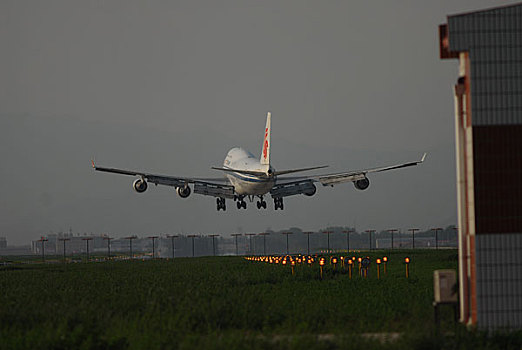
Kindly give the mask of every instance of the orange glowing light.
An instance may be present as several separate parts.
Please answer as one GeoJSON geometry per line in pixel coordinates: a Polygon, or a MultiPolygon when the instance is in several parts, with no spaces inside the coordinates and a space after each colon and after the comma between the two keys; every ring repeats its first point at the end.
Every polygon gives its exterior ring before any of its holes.
{"type": "Polygon", "coordinates": [[[381,259],[377,259],[376,262],[377,264],[381,264],[381,259]]]}
{"type": "Polygon", "coordinates": [[[408,257],[405,258],[405,263],[408,264],[410,263],[410,258],[408,257]]]}
{"type": "Polygon", "coordinates": [[[383,262],[387,262],[387,260],[388,260],[386,256],[384,257],[383,258],[383,262]]]}

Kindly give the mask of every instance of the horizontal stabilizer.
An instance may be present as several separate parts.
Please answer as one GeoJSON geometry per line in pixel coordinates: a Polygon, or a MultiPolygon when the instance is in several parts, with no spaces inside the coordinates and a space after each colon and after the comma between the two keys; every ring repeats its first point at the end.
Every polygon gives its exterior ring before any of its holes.
{"type": "Polygon", "coordinates": [[[258,176],[267,176],[267,173],[260,171],[243,170],[227,168],[212,167],[212,169],[227,172],[244,174],[258,176]]]}
{"type": "Polygon", "coordinates": [[[293,173],[308,171],[318,169],[329,167],[326,165],[324,166],[319,166],[306,168],[294,169],[287,170],[277,171],[274,172],[274,175],[281,175],[293,173]]]}

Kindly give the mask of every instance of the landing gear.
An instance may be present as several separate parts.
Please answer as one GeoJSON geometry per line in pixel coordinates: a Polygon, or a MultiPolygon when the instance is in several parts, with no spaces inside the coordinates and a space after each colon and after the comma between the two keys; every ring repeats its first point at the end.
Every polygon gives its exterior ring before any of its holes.
{"type": "Polygon", "coordinates": [[[237,209],[242,209],[240,208],[246,209],[247,205],[246,207],[246,202],[244,200],[242,196],[240,196],[235,199],[237,200],[236,203],[237,209]]]}
{"type": "Polygon", "coordinates": [[[222,211],[226,211],[226,205],[225,198],[221,197],[217,197],[219,198],[216,198],[217,207],[217,211],[224,210],[222,211]]]}
{"type": "Polygon", "coordinates": [[[283,198],[281,197],[274,197],[274,209],[277,210],[279,209],[284,210],[283,198]]]}
{"type": "Polygon", "coordinates": [[[267,204],[265,200],[264,202],[263,196],[259,196],[260,200],[258,201],[257,202],[257,208],[260,209],[262,208],[265,209],[267,208],[267,204]]]}

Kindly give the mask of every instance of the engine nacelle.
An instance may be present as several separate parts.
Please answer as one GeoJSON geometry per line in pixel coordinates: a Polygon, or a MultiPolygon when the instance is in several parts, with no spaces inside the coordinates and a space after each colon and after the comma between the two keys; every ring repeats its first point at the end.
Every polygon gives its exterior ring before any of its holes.
{"type": "Polygon", "coordinates": [[[182,198],[187,198],[191,194],[191,190],[189,186],[185,186],[187,187],[177,187],[176,190],[177,194],[182,198]]]}
{"type": "Polygon", "coordinates": [[[146,191],[148,186],[146,181],[145,181],[142,179],[136,179],[133,184],[133,187],[136,192],[141,193],[142,193],[146,191]]]}
{"type": "Polygon", "coordinates": [[[365,179],[358,180],[354,182],[354,185],[356,189],[360,190],[364,190],[368,188],[370,183],[368,178],[363,178],[365,179]]]}
{"type": "Polygon", "coordinates": [[[307,196],[312,196],[316,193],[317,189],[315,185],[314,184],[310,184],[312,185],[304,192],[302,193],[307,196]]]}

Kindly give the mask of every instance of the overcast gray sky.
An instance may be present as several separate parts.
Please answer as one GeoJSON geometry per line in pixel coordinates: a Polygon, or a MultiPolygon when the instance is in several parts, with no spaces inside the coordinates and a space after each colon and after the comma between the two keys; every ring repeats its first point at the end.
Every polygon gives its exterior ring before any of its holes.
{"type": "Polygon", "coordinates": [[[64,231],[106,233],[116,237],[132,234],[259,232],[268,228],[275,230],[298,226],[311,231],[330,225],[354,225],[360,230],[373,229],[444,226],[456,223],[453,99],[451,89],[457,77],[457,60],[441,61],[438,57],[437,25],[446,22],[446,15],[507,4],[513,1],[186,1],[38,1],[0,1],[0,179],[0,236],[6,236],[9,244],[24,244],[46,233],[64,231]],[[216,211],[214,198],[195,195],[181,200],[170,187],[151,187],[144,195],[131,190],[133,178],[94,172],[90,166],[91,156],[101,165],[183,176],[221,176],[209,167],[221,165],[228,149],[240,145],[259,155],[267,110],[272,112],[272,162],[276,169],[330,164],[329,171],[352,170],[416,159],[425,151],[429,153],[426,163],[420,167],[373,175],[368,191],[357,191],[350,183],[333,188],[320,188],[314,197],[295,196],[285,199],[285,211],[258,210],[253,205],[239,212],[230,202],[226,213],[216,211]]]}

